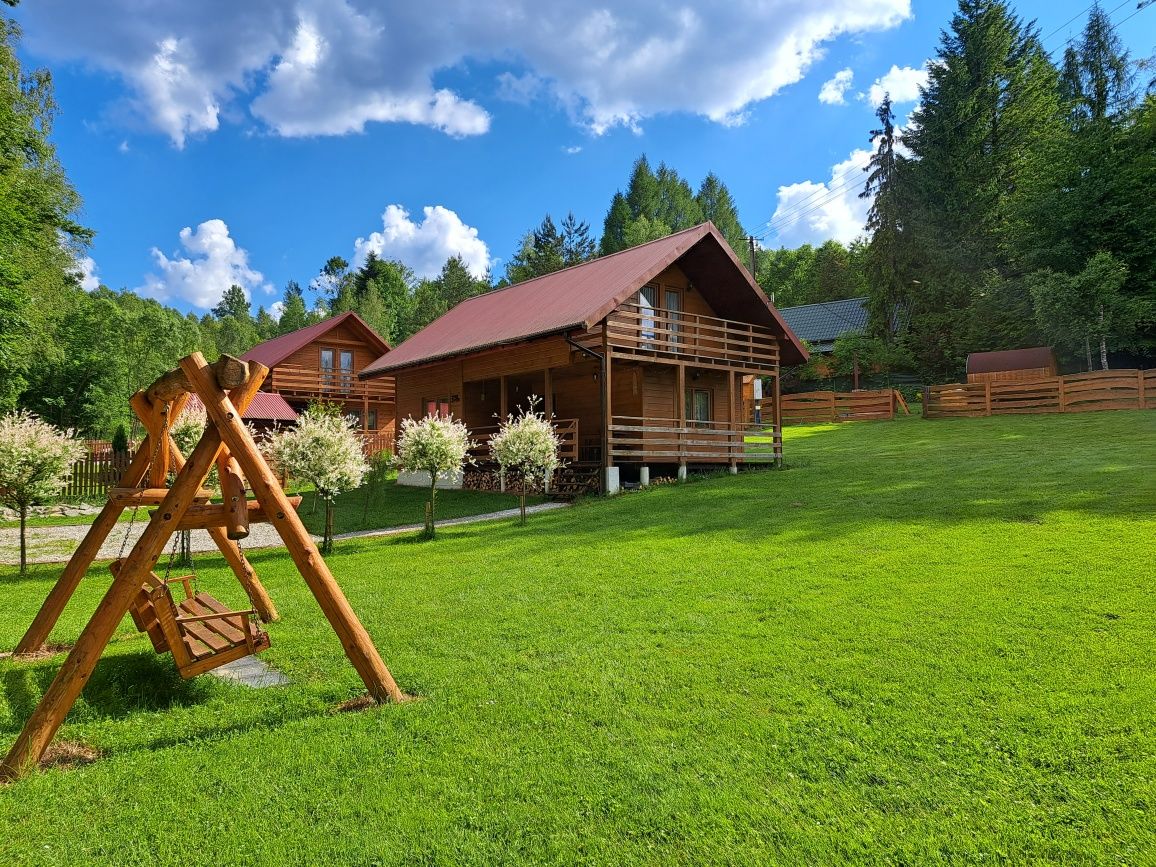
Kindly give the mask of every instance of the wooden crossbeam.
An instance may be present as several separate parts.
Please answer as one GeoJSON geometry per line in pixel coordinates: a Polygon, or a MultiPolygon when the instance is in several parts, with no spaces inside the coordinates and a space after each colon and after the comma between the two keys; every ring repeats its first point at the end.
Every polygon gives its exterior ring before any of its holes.
{"type": "MultiPolygon", "coordinates": [[[[225,504],[191,505],[176,527],[177,531],[216,528],[227,529],[235,518],[236,510],[225,504]]],[[[265,523],[270,520],[260,503],[253,500],[244,503],[246,514],[246,525],[253,523],[265,523]]],[[[295,496],[287,498],[293,509],[298,509],[302,500],[302,496],[295,496]]]]}

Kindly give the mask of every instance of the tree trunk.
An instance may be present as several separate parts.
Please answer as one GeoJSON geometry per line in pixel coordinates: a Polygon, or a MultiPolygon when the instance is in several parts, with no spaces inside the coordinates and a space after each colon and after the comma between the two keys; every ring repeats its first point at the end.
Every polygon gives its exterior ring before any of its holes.
{"type": "Polygon", "coordinates": [[[526,478],[526,473],[523,471],[520,502],[520,512],[521,524],[525,526],[526,520],[526,495],[527,491],[526,478]]]}
{"type": "Polygon", "coordinates": [[[427,519],[427,534],[430,538],[434,538],[436,531],[436,481],[437,477],[436,472],[431,472],[431,484],[429,505],[429,509],[427,519]]]}
{"type": "Polygon", "coordinates": [[[321,550],[322,554],[327,554],[332,553],[333,545],[333,502],[332,498],[326,498],[326,506],[323,539],[321,550]]]}
{"type": "Polygon", "coordinates": [[[1106,344],[1106,335],[1104,327],[1104,309],[1102,304],[1099,309],[1099,313],[1100,333],[1099,337],[1100,341],[1100,361],[1102,370],[1108,370],[1109,368],[1106,344]]]}
{"type": "Polygon", "coordinates": [[[20,510],[19,535],[20,537],[20,566],[19,571],[22,576],[26,573],[27,560],[26,549],[26,525],[27,505],[21,505],[20,510]]]}
{"type": "Polygon", "coordinates": [[[1085,344],[1087,367],[1088,372],[1093,372],[1093,364],[1091,348],[1090,338],[1087,334],[1085,337],[1085,344]]]}

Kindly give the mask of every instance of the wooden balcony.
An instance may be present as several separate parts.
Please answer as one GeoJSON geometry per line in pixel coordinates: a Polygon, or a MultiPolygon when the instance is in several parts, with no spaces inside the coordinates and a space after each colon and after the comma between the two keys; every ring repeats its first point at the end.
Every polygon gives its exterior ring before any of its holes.
{"type": "Polygon", "coordinates": [[[287,396],[314,399],[345,400],[368,400],[372,402],[390,402],[394,401],[395,385],[392,376],[363,381],[359,380],[354,372],[334,370],[314,370],[280,365],[273,368],[269,380],[271,391],[287,396]]]}
{"type": "MultiPolygon", "coordinates": [[[[578,419],[554,419],[554,429],[562,442],[557,454],[560,460],[572,463],[577,461],[579,453],[578,419]]],[[[471,451],[471,456],[477,463],[487,463],[493,461],[488,441],[498,432],[498,425],[470,429],[470,438],[474,440],[479,444],[471,451]]]]}
{"type": "Polygon", "coordinates": [[[608,343],[615,354],[659,360],[684,361],[702,367],[716,367],[757,371],[773,371],[779,363],[778,337],[771,330],[763,326],[706,316],[640,307],[636,304],[624,304],[606,318],[606,332],[608,343]]]}
{"type": "Polygon", "coordinates": [[[737,463],[774,461],[782,446],[775,443],[768,428],[751,426],[746,422],[680,422],[674,419],[615,416],[609,429],[610,455],[616,463],[737,463]]]}

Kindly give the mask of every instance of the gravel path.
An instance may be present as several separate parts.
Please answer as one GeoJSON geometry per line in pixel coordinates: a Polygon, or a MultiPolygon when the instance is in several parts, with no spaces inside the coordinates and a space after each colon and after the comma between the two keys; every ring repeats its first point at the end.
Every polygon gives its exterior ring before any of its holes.
{"type": "MultiPolygon", "coordinates": [[[[30,563],[58,563],[67,561],[90,527],[86,525],[77,525],[28,528],[28,559],[30,563]]],[[[252,524],[249,537],[241,543],[244,550],[263,548],[283,547],[280,538],[270,523],[252,524]]],[[[0,565],[16,565],[19,561],[19,531],[15,528],[0,529],[0,565]]],[[[102,547],[97,559],[114,560],[119,554],[128,524],[117,524],[102,547]]],[[[439,527],[516,517],[519,513],[518,508],[468,517],[438,521],[439,527]]],[[[360,531],[336,535],[335,540],[400,534],[420,530],[422,525],[417,524],[385,529],[360,531]]],[[[216,552],[216,545],[206,531],[194,530],[191,536],[192,552],[216,552]]],[[[138,520],[132,527],[125,549],[126,553],[140,536],[147,524],[147,520],[138,520]]],[[[565,503],[546,503],[526,508],[528,514],[565,507],[565,503]]]]}

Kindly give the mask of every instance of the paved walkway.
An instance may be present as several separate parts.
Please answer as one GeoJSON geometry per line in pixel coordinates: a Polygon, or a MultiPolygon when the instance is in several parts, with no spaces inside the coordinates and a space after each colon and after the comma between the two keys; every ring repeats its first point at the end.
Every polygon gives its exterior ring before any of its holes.
{"type": "MultiPolygon", "coordinates": [[[[66,562],[88,530],[89,525],[77,525],[28,528],[28,559],[30,563],[51,563],[66,562]]],[[[97,559],[112,560],[119,556],[126,531],[130,535],[123,548],[127,552],[143,532],[148,520],[139,518],[130,529],[127,522],[116,525],[102,546],[97,559]]],[[[282,547],[282,541],[270,523],[252,524],[249,537],[241,543],[244,550],[282,547]]],[[[17,528],[0,528],[0,565],[16,565],[19,561],[19,532],[17,528]]],[[[385,529],[359,531],[335,535],[335,540],[402,534],[422,529],[421,523],[385,529]]],[[[439,521],[440,527],[517,517],[520,511],[515,509],[439,521]]],[[[218,548],[206,531],[194,530],[191,535],[191,551],[196,552],[215,552],[218,548]]],[[[551,502],[527,507],[528,514],[564,507],[568,504],[551,502]]],[[[315,541],[320,541],[320,536],[314,536],[315,541]]]]}

